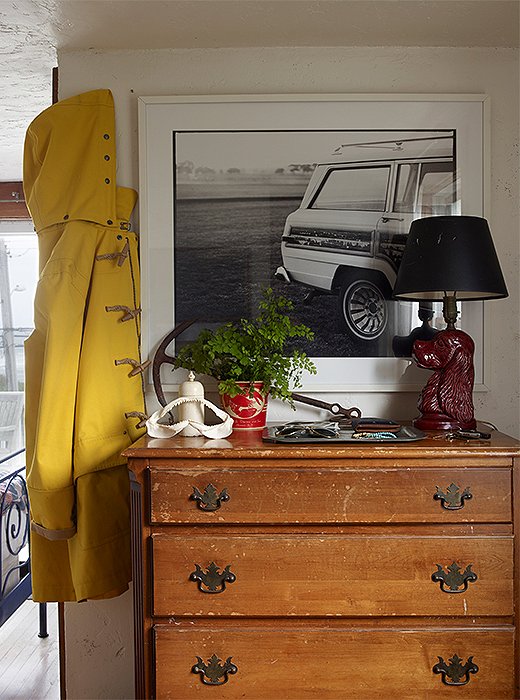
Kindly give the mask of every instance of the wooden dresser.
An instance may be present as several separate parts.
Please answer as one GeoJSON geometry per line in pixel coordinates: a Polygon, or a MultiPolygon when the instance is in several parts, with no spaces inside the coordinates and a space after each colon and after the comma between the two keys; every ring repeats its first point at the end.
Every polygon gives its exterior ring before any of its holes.
{"type": "Polygon", "coordinates": [[[125,452],[135,479],[132,504],[136,529],[133,554],[136,645],[136,697],[271,700],[328,700],[390,698],[520,698],[518,648],[514,630],[519,621],[518,548],[514,544],[520,525],[519,507],[513,508],[513,481],[519,490],[520,443],[497,432],[490,441],[447,441],[444,434],[432,434],[425,440],[398,445],[283,445],[262,443],[259,433],[251,432],[216,441],[200,438],[142,439],[125,452]]]}

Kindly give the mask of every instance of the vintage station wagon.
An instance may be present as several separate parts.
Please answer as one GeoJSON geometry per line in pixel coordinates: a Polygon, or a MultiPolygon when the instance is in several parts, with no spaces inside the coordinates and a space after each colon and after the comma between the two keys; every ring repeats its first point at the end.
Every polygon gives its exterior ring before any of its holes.
{"type": "Polygon", "coordinates": [[[311,291],[310,298],[317,293],[332,293],[338,296],[338,321],[341,329],[367,341],[377,339],[386,329],[388,318],[388,304],[411,222],[418,217],[459,213],[453,151],[453,132],[440,136],[422,136],[401,140],[347,145],[337,149],[338,155],[316,166],[299,208],[287,217],[282,239],[282,266],[275,272],[278,278],[307,286],[311,291]]]}

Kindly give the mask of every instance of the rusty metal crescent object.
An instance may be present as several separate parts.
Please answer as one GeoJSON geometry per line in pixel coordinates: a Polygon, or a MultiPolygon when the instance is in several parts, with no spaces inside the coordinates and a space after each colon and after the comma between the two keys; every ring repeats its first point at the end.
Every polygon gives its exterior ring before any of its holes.
{"type": "Polygon", "coordinates": [[[169,364],[174,365],[175,360],[174,356],[166,354],[166,349],[171,342],[195,322],[195,318],[191,320],[183,321],[164,337],[156,351],[153,359],[152,370],[152,374],[154,389],[158,400],[163,408],[167,404],[161,384],[160,371],[163,364],[169,364]]]}

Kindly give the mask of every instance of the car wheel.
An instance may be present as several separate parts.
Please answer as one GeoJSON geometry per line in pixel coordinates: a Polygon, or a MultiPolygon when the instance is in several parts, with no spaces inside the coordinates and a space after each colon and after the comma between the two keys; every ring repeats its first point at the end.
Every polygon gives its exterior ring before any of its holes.
{"type": "Polygon", "coordinates": [[[369,341],[377,339],[385,330],[388,320],[388,312],[387,303],[381,290],[374,284],[365,280],[358,280],[353,282],[348,281],[343,284],[339,291],[339,319],[341,328],[350,332],[358,338],[369,341]]]}

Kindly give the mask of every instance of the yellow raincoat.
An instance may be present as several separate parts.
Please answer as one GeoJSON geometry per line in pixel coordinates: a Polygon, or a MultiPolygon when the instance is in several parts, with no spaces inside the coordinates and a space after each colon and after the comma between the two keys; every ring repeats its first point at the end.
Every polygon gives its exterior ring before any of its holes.
{"type": "Polygon", "coordinates": [[[131,189],[116,187],[115,116],[111,91],[97,90],[58,102],[34,119],[26,135],[24,158],[24,193],[39,239],[40,275],[35,298],[35,330],[26,342],[26,424],[27,470],[31,515],[31,555],[34,600],[42,601],[70,601],[117,595],[126,590],[130,576],[129,478],[121,452],[144,432],[134,414],[145,413],[139,347],[140,322],[138,248],[137,235],[130,231],[129,219],[138,195],[131,189]]]}

